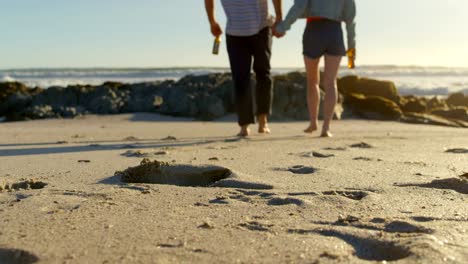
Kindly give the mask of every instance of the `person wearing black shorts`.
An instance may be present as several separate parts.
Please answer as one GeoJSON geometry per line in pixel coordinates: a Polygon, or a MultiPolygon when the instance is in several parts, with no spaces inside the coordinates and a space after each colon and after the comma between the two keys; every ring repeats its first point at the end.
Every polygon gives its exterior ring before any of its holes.
{"type": "Polygon", "coordinates": [[[318,129],[318,116],[320,100],[320,92],[319,88],[320,80],[319,64],[321,57],[324,57],[325,64],[322,84],[325,92],[323,111],[323,123],[321,137],[332,137],[330,130],[330,123],[333,117],[338,95],[336,81],[340,64],[342,57],[346,55],[346,51],[341,24],[345,22],[347,31],[348,51],[355,55],[355,24],[354,20],[356,13],[356,8],[354,0],[296,0],[283,21],[277,25],[276,30],[279,34],[284,34],[299,17],[307,18],[307,24],[303,36],[303,53],[307,77],[307,100],[310,119],[310,124],[303,132],[311,133],[318,129]]]}

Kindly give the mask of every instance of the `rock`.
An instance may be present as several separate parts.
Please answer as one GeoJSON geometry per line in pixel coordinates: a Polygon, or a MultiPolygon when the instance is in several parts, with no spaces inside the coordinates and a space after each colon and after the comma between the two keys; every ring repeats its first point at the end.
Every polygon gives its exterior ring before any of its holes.
{"type": "Polygon", "coordinates": [[[17,82],[0,82],[0,104],[1,104],[11,95],[16,93],[29,94],[29,88],[24,85],[24,84],[17,82]]]}
{"type": "MultiPolygon", "coordinates": [[[[286,118],[298,120],[308,120],[309,116],[307,102],[307,80],[304,72],[292,72],[287,74],[275,76],[274,81],[274,86],[272,110],[272,118],[277,120],[286,118]]],[[[334,119],[340,119],[343,111],[342,103],[344,98],[340,95],[338,97],[338,102],[335,109],[334,119]]],[[[321,89],[321,101],[319,111],[319,119],[323,119],[323,102],[325,94],[321,89]]]]}
{"type": "Polygon", "coordinates": [[[402,116],[401,120],[402,122],[418,124],[427,124],[444,126],[457,127],[463,127],[462,125],[458,123],[439,116],[429,114],[415,113],[406,113],[402,116]]]}
{"type": "Polygon", "coordinates": [[[397,90],[393,82],[388,81],[372,80],[374,79],[361,78],[357,76],[352,75],[350,76],[346,76],[338,79],[338,90],[346,96],[350,94],[362,94],[366,96],[378,96],[389,100],[397,103],[399,97],[397,90]]]}
{"type": "Polygon", "coordinates": [[[216,96],[211,96],[208,94],[204,94],[199,96],[195,99],[198,110],[198,112],[197,117],[203,120],[211,120],[222,117],[226,114],[224,105],[222,100],[216,96]]]}
{"type": "Polygon", "coordinates": [[[468,107],[468,96],[466,96],[462,93],[460,92],[458,93],[450,94],[447,99],[446,101],[448,105],[455,106],[459,106],[468,107]]]}
{"type": "Polygon", "coordinates": [[[424,98],[420,98],[413,96],[407,96],[400,100],[401,111],[405,112],[422,113],[426,112],[427,106],[427,104],[424,98]]]}
{"type": "Polygon", "coordinates": [[[15,113],[18,112],[22,111],[22,110],[30,105],[32,101],[32,97],[30,94],[26,94],[21,92],[17,92],[13,94],[12,94],[6,99],[5,100],[3,104],[0,104],[0,116],[10,116],[15,113]]]}
{"type": "Polygon", "coordinates": [[[446,101],[441,99],[436,96],[434,96],[434,97],[429,100],[428,99],[427,105],[427,109],[428,111],[432,111],[434,109],[439,109],[448,108],[446,101]]]}
{"type": "Polygon", "coordinates": [[[78,106],[78,94],[76,90],[62,87],[54,86],[56,87],[50,87],[34,97],[32,104],[35,105],[49,105],[55,108],[65,107],[78,106]]]}
{"type": "Polygon", "coordinates": [[[163,95],[163,102],[158,111],[163,114],[176,116],[180,116],[191,117],[195,116],[198,111],[198,109],[194,100],[195,96],[187,93],[181,89],[175,87],[163,95]]]}
{"type": "Polygon", "coordinates": [[[62,117],[67,118],[71,118],[89,113],[84,108],[80,106],[72,107],[67,107],[63,106],[53,110],[62,117]]]}
{"type": "Polygon", "coordinates": [[[90,93],[91,98],[92,98],[86,106],[87,109],[93,113],[100,114],[116,114],[122,112],[120,111],[128,100],[128,91],[120,91],[116,89],[111,89],[105,86],[100,86],[102,87],[98,87],[90,93]]]}
{"type": "Polygon", "coordinates": [[[464,107],[460,106],[459,107],[455,107],[450,109],[436,109],[430,112],[431,114],[449,119],[453,119],[460,120],[467,122],[468,122],[468,107],[464,107]]]}
{"type": "Polygon", "coordinates": [[[59,116],[53,111],[53,110],[52,106],[48,105],[36,105],[27,108],[19,114],[18,118],[20,118],[16,120],[38,119],[55,118],[59,116]]]}
{"type": "Polygon", "coordinates": [[[149,83],[143,83],[131,85],[129,97],[129,99],[124,107],[124,112],[155,112],[162,105],[164,100],[161,94],[167,83],[162,84],[158,82],[153,82],[149,83]]]}
{"type": "Polygon", "coordinates": [[[345,98],[345,109],[348,107],[355,113],[360,116],[372,119],[387,120],[398,120],[402,116],[402,112],[398,105],[394,102],[385,98],[377,96],[366,96],[362,94],[348,94],[345,98]]]}

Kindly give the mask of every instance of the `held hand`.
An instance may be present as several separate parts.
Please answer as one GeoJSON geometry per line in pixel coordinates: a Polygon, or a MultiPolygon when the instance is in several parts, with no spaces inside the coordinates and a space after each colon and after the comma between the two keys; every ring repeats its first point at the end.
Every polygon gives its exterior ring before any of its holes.
{"type": "Polygon", "coordinates": [[[221,28],[217,22],[216,21],[210,24],[211,33],[216,37],[220,36],[223,32],[221,28]]]}
{"type": "Polygon", "coordinates": [[[286,35],[284,34],[286,33],[281,33],[276,30],[276,28],[278,24],[279,23],[282,21],[276,21],[273,26],[272,28],[272,32],[273,36],[275,36],[277,38],[281,38],[286,35]]]}

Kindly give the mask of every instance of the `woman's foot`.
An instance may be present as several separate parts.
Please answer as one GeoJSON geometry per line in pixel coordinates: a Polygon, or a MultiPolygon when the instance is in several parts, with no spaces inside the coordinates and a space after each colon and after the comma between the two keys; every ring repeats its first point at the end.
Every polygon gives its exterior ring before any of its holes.
{"type": "Polygon", "coordinates": [[[334,136],[333,135],[330,131],[322,131],[321,135],[319,136],[322,137],[326,137],[330,138],[334,136]]]}
{"type": "Polygon", "coordinates": [[[260,126],[259,124],[258,133],[263,134],[270,134],[271,132],[271,131],[267,125],[263,126],[260,126]]]}
{"type": "Polygon", "coordinates": [[[306,133],[312,133],[317,130],[317,126],[316,124],[312,124],[303,131],[306,133]]]}
{"type": "Polygon", "coordinates": [[[237,136],[242,137],[246,137],[250,135],[250,128],[249,130],[248,126],[241,126],[241,130],[240,131],[237,135],[237,136]]]}

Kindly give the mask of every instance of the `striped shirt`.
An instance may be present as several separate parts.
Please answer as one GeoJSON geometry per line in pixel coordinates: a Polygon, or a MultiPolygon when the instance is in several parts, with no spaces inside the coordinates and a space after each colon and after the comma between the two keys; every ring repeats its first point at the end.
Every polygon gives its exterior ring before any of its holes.
{"type": "Polygon", "coordinates": [[[268,4],[268,0],[221,0],[225,12],[227,17],[226,34],[233,36],[251,36],[256,34],[265,27],[269,25],[268,4]]]}

